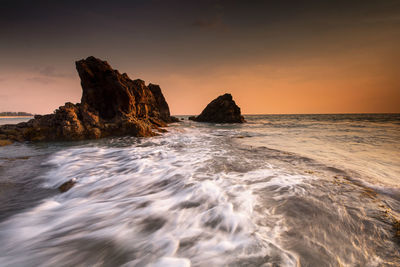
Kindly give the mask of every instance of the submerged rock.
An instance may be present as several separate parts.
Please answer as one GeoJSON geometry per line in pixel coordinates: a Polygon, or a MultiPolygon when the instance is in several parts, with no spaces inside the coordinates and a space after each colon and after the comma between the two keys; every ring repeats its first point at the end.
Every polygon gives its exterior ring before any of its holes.
{"type": "Polygon", "coordinates": [[[208,104],[199,116],[195,117],[193,116],[188,118],[191,120],[202,122],[227,123],[241,123],[245,122],[244,118],[241,114],[240,108],[236,104],[232,97],[232,95],[227,93],[218,97],[208,104]]]}
{"type": "Polygon", "coordinates": [[[400,245],[400,220],[399,220],[395,218],[393,223],[393,227],[395,232],[395,237],[400,245]]]}
{"type": "Polygon", "coordinates": [[[7,139],[0,139],[0,146],[4,146],[12,144],[12,141],[11,141],[7,139]]]}
{"type": "Polygon", "coordinates": [[[72,178],[72,179],[64,183],[60,186],[58,188],[61,193],[65,192],[72,188],[76,183],[76,178],[72,178]]]}
{"type": "Polygon", "coordinates": [[[0,126],[0,134],[4,140],[15,141],[72,140],[95,139],[110,136],[121,136],[125,135],[138,136],[153,136],[157,134],[152,130],[165,126],[169,123],[178,121],[178,119],[171,116],[168,105],[158,85],[150,84],[146,86],[144,80],[131,80],[126,73],[121,74],[116,70],[112,69],[108,63],[94,57],[89,57],[76,62],[76,68],[81,79],[82,91],[81,103],[76,104],[68,103],[60,107],[52,114],[35,116],[33,120],[15,125],[8,125],[0,126]]]}

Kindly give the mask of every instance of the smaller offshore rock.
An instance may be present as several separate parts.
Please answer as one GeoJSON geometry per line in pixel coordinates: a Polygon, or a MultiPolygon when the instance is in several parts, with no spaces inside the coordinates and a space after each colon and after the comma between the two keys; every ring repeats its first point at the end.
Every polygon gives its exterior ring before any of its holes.
{"type": "Polygon", "coordinates": [[[209,103],[199,116],[195,117],[189,117],[189,119],[199,122],[227,123],[241,123],[245,122],[244,118],[241,114],[240,106],[239,108],[233,99],[231,94],[226,93],[226,94],[220,96],[215,99],[209,103]]]}

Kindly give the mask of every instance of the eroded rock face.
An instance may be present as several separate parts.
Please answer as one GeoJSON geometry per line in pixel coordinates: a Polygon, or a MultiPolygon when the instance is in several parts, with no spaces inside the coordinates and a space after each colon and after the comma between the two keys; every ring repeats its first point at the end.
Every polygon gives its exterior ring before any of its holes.
{"type": "Polygon", "coordinates": [[[15,125],[8,125],[0,126],[0,140],[23,141],[66,140],[72,140],[95,139],[110,136],[121,136],[125,135],[138,136],[155,136],[154,128],[160,131],[159,127],[164,127],[167,123],[177,121],[177,118],[171,117],[168,105],[158,85],[150,84],[146,86],[144,80],[131,80],[125,73],[121,74],[116,70],[112,69],[108,63],[94,57],[90,57],[76,62],[76,68],[81,79],[82,93],[81,103],[76,104],[68,103],[60,107],[52,114],[35,116],[33,120],[15,125]]]}
{"type": "Polygon", "coordinates": [[[188,119],[200,122],[227,123],[241,123],[245,122],[244,118],[241,114],[240,108],[238,107],[233,99],[231,94],[225,94],[218,97],[209,103],[199,116],[195,117],[191,117],[188,119]]]}

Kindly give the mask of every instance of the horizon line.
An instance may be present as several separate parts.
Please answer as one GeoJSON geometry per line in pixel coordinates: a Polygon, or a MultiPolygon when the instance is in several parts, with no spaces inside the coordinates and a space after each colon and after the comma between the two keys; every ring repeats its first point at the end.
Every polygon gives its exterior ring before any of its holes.
{"type": "MultiPolygon", "coordinates": [[[[348,113],[257,113],[241,114],[244,116],[264,115],[374,115],[383,114],[392,115],[399,114],[400,116],[400,112],[370,112],[362,113],[356,112],[352,113],[350,112],[348,113]]],[[[171,114],[171,116],[197,116],[194,114],[171,114]]]]}

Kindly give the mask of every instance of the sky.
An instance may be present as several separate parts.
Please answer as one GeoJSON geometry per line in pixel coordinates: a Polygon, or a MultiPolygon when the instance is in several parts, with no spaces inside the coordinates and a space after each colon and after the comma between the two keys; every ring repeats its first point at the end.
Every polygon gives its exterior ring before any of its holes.
{"type": "Polygon", "coordinates": [[[146,82],[160,85],[173,115],[199,114],[208,103],[219,95],[227,92],[231,93],[244,114],[327,113],[391,113],[400,112],[400,1],[385,0],[381,1],[232,1],[170,1],[166,0],[126,1],[83,0],[55,1],[0,0],[0,111],[23,111],[40,114],[49,113],[66,102],[80,102],[81,92],[80,81],[75,68],[75,61],[92,56],[108,61],[112,67],[128,74],[131,79],[140,78],[146,82]]]}

